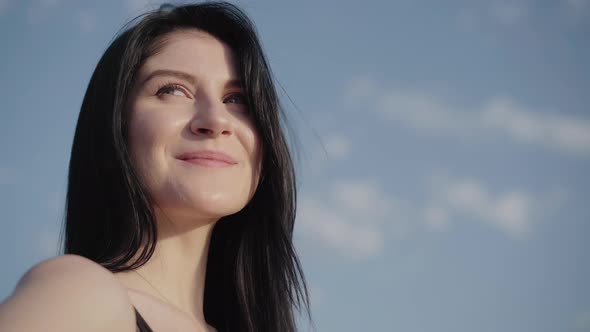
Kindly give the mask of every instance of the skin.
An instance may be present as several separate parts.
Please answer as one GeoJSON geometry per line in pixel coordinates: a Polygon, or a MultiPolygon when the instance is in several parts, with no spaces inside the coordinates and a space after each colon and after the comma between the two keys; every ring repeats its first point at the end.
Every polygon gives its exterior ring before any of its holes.
{"type": "Polygon", "coordinates": [[[99,265],[85,258],[74,255],[65,255],[46,260],[33,266],[20,280],[13,294],[0,304],[0,331],[7,332],[18,332],[23,331],[64,332],[85,331],[89,332],[126,331],[130,332],[135,331],[135,318],[131,302],[123,285],[117,281],[113,274],[99,265]]]}
{"type": "Polygon", "coordinates": [[[235,69],[232,52],[226,45],[206,33],[193,29],[175,31],[163,37],[162,46],[139,70],[137,82],[128,102],[131,118],[129,130],[130,146],[134,162],[153,200],[158,232],[156,251],[147,264],[138,269],[114,274],[91,261],[75,255],[65,255],[45,261],[35,266],[22,278],[13,294],[0,305],[0,331],[135,331],[134,306],[155,331],[215,331],[204,321],[203,300],[208,248],[213,225],[221,218],[241,210],[253,196],[259,179],[262,149],[254,125],[246,107],[235,69]],[[190,163],[178,159],[179,154],[203,149],[219,151],[228,155],[236,162],[224,167],[190,163]]]}
{"type": "Polygon", "coordinates": [[[206,326],[203,314],[203,299],[207,254],[212,228],[220,218],[237,212],[242,209],[253,196],[259,176],[261,160],[261,148],[253,122],[244,103],[245,99],[234,68],[231,50],[224,44],[208,34],[195,30],[182,30],[166,35],[162,49],[147,60],[139,71],[137,83],[129,103],[131,115],[130,131],[130,145],[135,163],[154,201],[159,233],[156,252],[149,262],[137,270],[148,282],[133,272],[116,274],[120,281],[132,290],[131,300],[137,302],[138,310],[144,309],[147,322],[156,326],[163,325],[161,312],[178,312],[189,316],[200,326],[206,326]],[[178,159],[179,154],[202,149],[219,151],[229,155],[236,163],[226,167],[215,167],[192,164],[178,159]]]}

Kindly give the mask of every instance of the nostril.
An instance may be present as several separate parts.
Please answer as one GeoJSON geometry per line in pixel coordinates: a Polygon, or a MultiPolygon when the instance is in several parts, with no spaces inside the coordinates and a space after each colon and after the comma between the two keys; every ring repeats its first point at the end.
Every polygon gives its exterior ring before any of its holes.
{"type": "Polygon", "coordinates": [[[211,129],[205,128],[198,128],[198,133],[205,134],[211,134],[213,131],[211,129]]]}

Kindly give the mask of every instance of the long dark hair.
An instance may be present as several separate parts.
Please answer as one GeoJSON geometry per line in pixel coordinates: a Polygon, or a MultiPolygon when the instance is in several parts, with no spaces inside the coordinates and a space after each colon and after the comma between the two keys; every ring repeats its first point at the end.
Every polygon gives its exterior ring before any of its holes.
{"type": "Polygon", "coordinates": [[[232,4],[216,2],[175,7],[168,5],[139,17],[113,41],[100,60],[92,76],[83,101],[75,133],[70,160],[66,208],[64,252],[84,256],[115,272],[135,269],[146,263],[154,252],[157,238],[157,229],[150,196],[131,160],[128,141],[129,116],[126,105],[139,68],[156,51],[163,36],[178,29],[193,28],[206,32],[228,45],[235,54],[235,64],[245,92],[248,106],[263,146],[262,176],[256,192],[246,207],[236,214],[222,218],[214,227],[210,244],[205,289],[204,310],[206,321],[220,331],[292,331],[296,330],[294,308],[309,314],[309,302],[303,274],[292,243],[292,237],[296,206],[295,172],[283,130],[282,112],[268,64],[252,23],[242,11],[232,4]]]}

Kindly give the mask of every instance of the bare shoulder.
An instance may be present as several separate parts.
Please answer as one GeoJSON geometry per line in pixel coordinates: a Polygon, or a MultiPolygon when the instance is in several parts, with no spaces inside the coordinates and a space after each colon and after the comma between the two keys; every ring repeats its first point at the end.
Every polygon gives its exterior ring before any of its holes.
{"type": "Polygon", "coordinates": [[[19,282],[14,292],[5,302],[0,305],[0,331],[127,331],[131,332],[135,330],[135,318],[132,305],[125,289],[118,281],[111,272],[92,261],[83,257],[75,255],[65,255],[49,259],[37,264],[27,271],[19,282]]]}
{"type": "Polygon", "coordinates": [[[65,280],[83,283],[87,282],[86,278],[90,278],[94,281],[99,281],[108,283],[109,279],[114,280],[114,275],[100,265],[82,256],[68,254],[68,255],[59,256],[45,260],[35,265],[25,273],[23,277],[19,283],[18,287],[22,286],[32,281],[39,281],[39,279],[49,281],[55,278],[57,279],[54,281],[65,280]]]}

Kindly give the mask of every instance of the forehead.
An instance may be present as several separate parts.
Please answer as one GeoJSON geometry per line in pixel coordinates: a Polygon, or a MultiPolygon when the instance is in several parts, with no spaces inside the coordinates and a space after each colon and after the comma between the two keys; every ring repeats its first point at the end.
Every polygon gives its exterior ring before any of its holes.
{"type": "Polygon", "coordinates": [[[158,69],[166,69],[182,71],[198,76],[205,74],[213,78],[226,79],[236,77],[233,52],[228,46],[211,35],[205,32],[195,29],[182,29],[166,34],[160,38],[158,47],[156,52],[147,59],[140,70],[140,75],[145,74],[158,69]]]}

